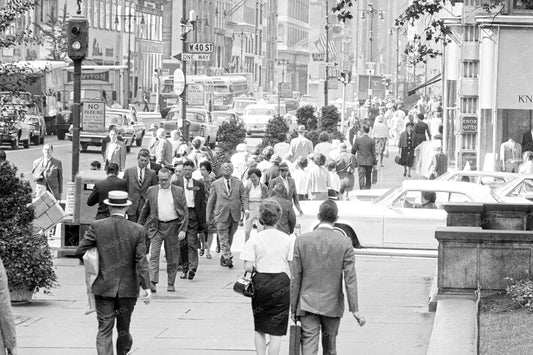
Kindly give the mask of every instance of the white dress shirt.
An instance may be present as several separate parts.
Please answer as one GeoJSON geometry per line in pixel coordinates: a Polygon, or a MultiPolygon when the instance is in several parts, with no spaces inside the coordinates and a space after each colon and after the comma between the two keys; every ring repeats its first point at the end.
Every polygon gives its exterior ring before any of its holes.
{"type": "Polygon", "coordinates": [[[187,203],[188,208],[194,208],[195,206],[194,196],[193,183],[192,178],[187,180],[184,176],[183,181],[184,191],[187,203]],[[190,189],[187,188],[189,187],[190,189]]]}
{"type": "Polygon", "coordinates": [[[157,204],[158,202],[158,219],[165,222],[177,219],[179,216],[175,209],[175,207],[171,188],[164,189],[159,186],[157,204]]]}

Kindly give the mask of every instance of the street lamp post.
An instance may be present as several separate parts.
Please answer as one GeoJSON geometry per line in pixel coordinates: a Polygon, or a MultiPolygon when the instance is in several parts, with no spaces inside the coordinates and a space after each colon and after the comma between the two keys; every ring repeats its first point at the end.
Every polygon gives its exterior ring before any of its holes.
{"type": "Polygon", "coordinates": [[[373,73],[373,39],[374,41],[373,32],[373,21],[374,15],[378,14],[378,19],[383,20],[384,18],[384,11],[380,9],[375,8],[375,6],[371,3],[367,4],[368,9],[361,11],[361,20],[365,20],[367,14],[370,18],[369,39],[369,46],[370,44],[369,53],[369,66],[372,67],[368,69],[368,97],[370,101],[372,95],[371,92],[371,76],[375,73],[373,73]]]}
{"type": "Polygon", "coordinates": [[[393,35],[393,32],[396,32],[396,58],[395,79],[395,98],[398,99],[399,97],[399,82],[400,60],[400,42],[399,40],[400,34],[405,34],[405,30],[400,26],[393,26],[389,31],[389,35],[393,35]]]}
{"type": "Polygon", "coordinates": [[[281,109],[281,91],[282,85],[285,81],[285,67],[288,63],[288,60],[286,59],[279,59],[278,61],[278,65],[282,65],[282,81],[278,83],[278,115],[282,115],[279,113],[281,112],[280,107],[281,109]]]}
{"type": "MultiPolygon", "coordinates": [[[[326,0],[326,4],[325,25],[326,43],[325,44],[325,70],[324,93],[324,106],[328,106],[328,92],[329,68],[328,63],[329,65],[329,12],[328,14],[329,8],[329,0],[326,0]]],[[[319,118],[318,124],[320,128],[320,116],[319,118]]]]}

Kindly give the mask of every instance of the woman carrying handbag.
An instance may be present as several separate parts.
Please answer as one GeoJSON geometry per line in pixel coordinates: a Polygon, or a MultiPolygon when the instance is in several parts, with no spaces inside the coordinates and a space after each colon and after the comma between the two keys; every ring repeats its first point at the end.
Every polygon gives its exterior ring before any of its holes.
{"type": "Polygon", "coordinates": [[[280,219],[282,210],[278,202],[268,199],[261,203],[259,210],[259,221],[264,226],[264,230],[250,237],[244,247],[241,257],[244,262],[245,272],[254,272],[252,279],[254,291],[251,304],[254,320],[256,353],[260,355],[267,354],[267,347],[266,334],[270,335],[270,340],[268,344],[268,355],[279,354],[281,341],[281,337],[287,334],[290,298],[290,274],[288,262],[292,260],[292,239],[286,234],[276,229],[276,225],[280,219]]]}

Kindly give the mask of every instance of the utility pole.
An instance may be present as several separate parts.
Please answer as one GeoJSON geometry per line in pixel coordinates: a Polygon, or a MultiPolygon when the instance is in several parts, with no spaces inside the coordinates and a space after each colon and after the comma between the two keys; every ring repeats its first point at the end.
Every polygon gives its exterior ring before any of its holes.
{"type": "Polygon", "coordinates": [[[240,72],[243,73],[243,63],[244,59],[243,48],[244,50],[243,45],[244,33],[242,27],[241,29],[241,35],[240,52],[240,72]]]}
{"type": "Polygon", "coordinates": [[[379,19],[382,20],[384,19],[384,11],[380,9],[375,8],[373,4],[369,2],[367,5],[368,9],[362,10],[361,15],[362,20],[366,19],[367,13],[370,17],[369,40],[369,62],[367,70],[368,70],[368,99],[371,100],[371,78],[374,73],[373,50],[373,39],[374,41],[373,32],[373,17],[377,14],[379,19]]]}
{"type": "Polygon", "coordinates": [[[132,16],[131,11],[131,7],[129,7],[128,22],[128,47],[127,64],[126,89],[126,93],[127,97],[126,102],[127,108],[129,108],[130,101],[131,99],[130,95],[130,91],[131,91],[133,95],[130,84],[131,76],[131,34],[132,30],[131,25],[131,20],[132,16]]]}
{"type": "MultiPolygon", "coordinates": [[[[324,106],[328,106],[328,90],[329,70],[329,66],[328,68],[329,60],[329,13],[328,15],[329,7],[329,0],[326,0],[325,19],[326,42],[325,47],[325,70],[324,93],[324,106]]],[[[320,126],[320,116],[319,118],[319,128],[320,126]]]]}
{"type": "Polygon", "coordinates": [[[186,0],[182,0],[182,11],[181,28],[182,32],[181,33],[182,49],[181,68],[183,72],[184,76],[184,89],[181,95],[181,101],[182,126],[183,138],[187,141],[189,141],[189,128],[187,124],[186,107],[186,94],[187,90],[186,69],[186,65],[185,54],[187,49],[187,45],[186,41],[188,32],[185,27],[188,23],[186,6],[187,2],[186,0]]]}
{"type": "Polygon", "coordinates": [[[88,23],[87,19],[81,16],[81,9],[78,3],[77,16],[70,18],[67,22],[67,31],[68,43],[67,54],[73,61],[74,67],[73,104],[72,108],[73,118],[72,157],[72,181],[74,181],[79,169],[80,139],[80,117],[81,95],[81,68],[83,59],[87,56],[88,46],[88,23]]]}

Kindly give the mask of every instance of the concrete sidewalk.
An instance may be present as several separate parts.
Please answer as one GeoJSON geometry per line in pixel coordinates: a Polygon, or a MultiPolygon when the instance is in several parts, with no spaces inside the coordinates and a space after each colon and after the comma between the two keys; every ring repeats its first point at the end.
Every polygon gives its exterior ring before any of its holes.
{"type": "MultiPolygon", "coordinates": [[[[138,302],[134,311],[131,328],[134,339],[132,354],[229,354],[254,354],[253,329],[253,318],[249,299],[234,293],[232,286],[235,280],[242,275],[242,264],[238,262],[233,270],[219,267],[216,252],[212,260],[202,259],[197,277],[193,281],[177,279],[175,293],[167,293],[165,283],[161,284],[150,305],[138,302]]],[[[358,256],[357,263],[359,286],[360,310],[367,320],[367,325],[361,329],[350,314],[346,313],[341,325],[338,341],[339,354],[426,354],[435,314],[427,312],[427,298],[435,268],[436,259],[358,256]]],[[[83,266],[78,265],[77,259],[55,259],[56,270],[60,286],[47,295],[40,292],[30,304],[14,307],[17,323],[19,354],[30,355],[95,354],[96,314],[83,315],[87,302],[85,291],[83,266]]],[[[282,354],[288,354],[288,336],[283,338],[282,354]]],[[[165,280],[166,276],[164,271],[160,279],[165,280]]],[[[166,264],[162,262],[160,267],[165,268],[166,264]]]]}

